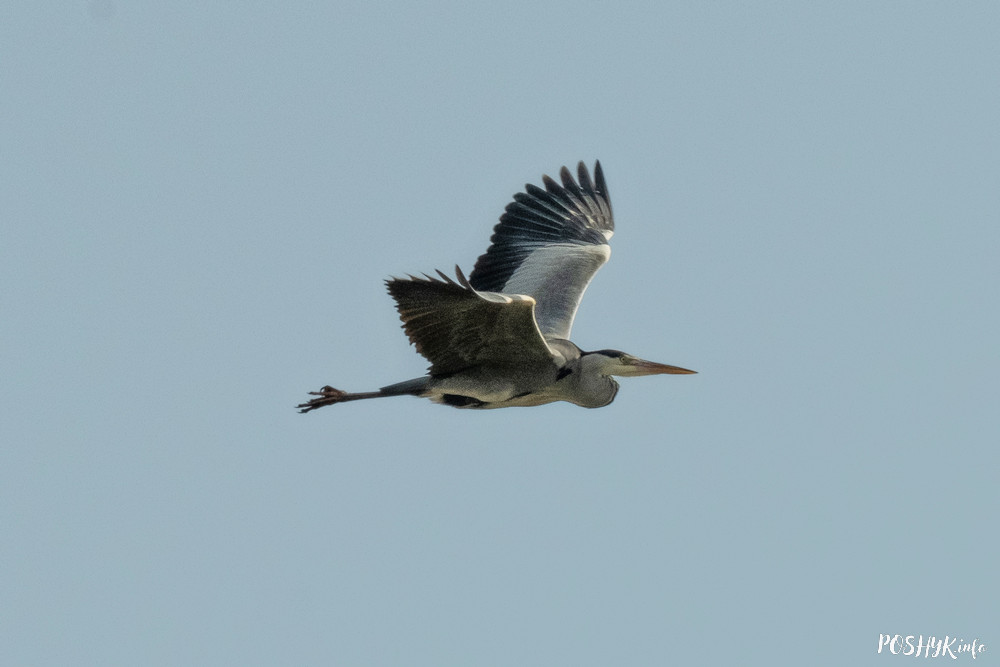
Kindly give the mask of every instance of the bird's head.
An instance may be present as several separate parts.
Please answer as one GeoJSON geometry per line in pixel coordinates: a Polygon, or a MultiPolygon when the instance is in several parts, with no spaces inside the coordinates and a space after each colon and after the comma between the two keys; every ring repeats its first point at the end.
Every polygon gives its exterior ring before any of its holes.
{"type": "Polygon", "coordinates": [[[584,353],[590,363],[594,364],[601,375],[625,377],[633,377],[656,374],[695,374],[695,371],[669,365],[648,361],[617,350],[600,350],[598,351],[584,353]]]}

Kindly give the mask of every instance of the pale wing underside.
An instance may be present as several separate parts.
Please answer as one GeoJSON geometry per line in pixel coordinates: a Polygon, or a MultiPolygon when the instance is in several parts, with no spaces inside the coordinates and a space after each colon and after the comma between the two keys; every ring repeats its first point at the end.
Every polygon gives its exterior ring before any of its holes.
{"type": "Polygon", "coordinates": [[[527,295],[537,301],[534,316],[544,337],[568,339],[579,302],[595,273],[610,257],[609,241],[615,228],[606,185],[600,163],[595,163],[594,181],[581,161],[578,166],[578,184],[565,166],[560,171],[562,186],[547,176],[543,177],[545,189],[528,184],[523,193],[517,193],[494,229],[490,248],[478,260],[468,282],[477,290],[527,295]]]}
{"type": "Polygon", "coordinates": [[[476,291],[457,267],[457,282],[439,271],[440,279],[430,277],[386,280],[389,292],[396,301],[404,329],[419,353],[431,362],[431,375],[447,375],[473,366],[494,365],[539,365],[553,362],[553,355],[535,323],[534,311],[535,301],[531,297],[513,294],[509,295],[476,291]]]}

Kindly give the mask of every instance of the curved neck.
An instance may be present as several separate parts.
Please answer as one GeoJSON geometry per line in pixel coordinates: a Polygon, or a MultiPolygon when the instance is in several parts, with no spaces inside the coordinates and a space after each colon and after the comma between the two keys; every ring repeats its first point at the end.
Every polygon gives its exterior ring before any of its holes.
{"type": "Polygon", "coordinates": [[[584,354],[572,363],[573,371],[566,379],[575,385],[574,398],[573,402],[584,407],[602,407],[608,405],[614,400],[619,388],[618,382],[609,375],[610,367],[605,358],[592,354],[584,354]]]}

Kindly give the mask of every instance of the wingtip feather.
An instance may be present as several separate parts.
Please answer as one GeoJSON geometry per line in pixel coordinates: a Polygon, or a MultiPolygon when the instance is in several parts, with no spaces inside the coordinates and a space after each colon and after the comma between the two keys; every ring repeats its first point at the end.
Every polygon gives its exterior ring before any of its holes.
{"type": "Polygon", "coordinates": [[[595,160],[594,176],[596,187],[596,191],[607,199],[608,191],[602,167],[600,161],[595,160]]]}
{"type": "Polygon", "coordinates": [[[586,192],[594,192],[594,186],[585,163],[581,160],[578,164],[577,169],[579,183],[581,188],[586,192]]]}
{"type": "Polygon", "coordinates": [[[562,188],[555,180],[546,174],[542,176],[542,180],[546,190],[550,193],[555,194],[561,192],[562,188]]]}

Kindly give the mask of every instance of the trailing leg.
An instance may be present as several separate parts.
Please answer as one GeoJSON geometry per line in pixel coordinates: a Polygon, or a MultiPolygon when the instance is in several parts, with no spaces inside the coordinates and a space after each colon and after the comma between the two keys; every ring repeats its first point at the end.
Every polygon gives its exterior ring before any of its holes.
{"type": "Polygon", "coordinates": [[[309,394],[318,397],[296,406],[302,414],[318,408],[343,402],[374,398],[403,395],[411,395],[418,396],[422,395],[427,385],[428,377],[421,377],[387,386],[373,392],[348,393],[330,386],[325,386],[317,392],[309,392],[309,394]]]}
{"type": "Polygon", "coordinates": [[[318,397],[307,402],[296,406],[301,413],[306,413],[312,410],[329,405],[348,401],[379,397],[383,395],[378,392],[350,393],[328,386],[324,386],[320,391],[308,393],[318,397]]]}

